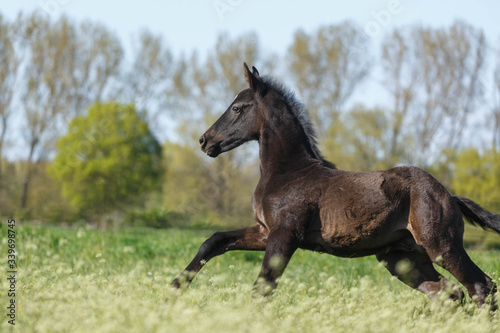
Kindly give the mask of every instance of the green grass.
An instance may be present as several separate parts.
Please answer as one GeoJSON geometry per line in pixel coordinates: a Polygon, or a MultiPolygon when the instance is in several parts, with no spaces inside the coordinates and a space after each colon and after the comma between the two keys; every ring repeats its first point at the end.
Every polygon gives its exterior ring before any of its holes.
{"type": "MultiPolygon", "coordinates": [[[[209,262],[199,274],[189,289],[183,292],[170,289],[168,284],[191,260],[201,243],[212,232],[194,231],[137,229],[103,232],[83,228],[77,229],[24,225],[17,227],[16,248],[18,252],[17,310],[16,325],[12,330],[4,314],[0,326],[0,331],[39,332],[279,332],[494,332],[500,331],[500,315],[477,308],[469,298],[461,306],[447,301],[431,301],[424,295],[407,287],[393,277],[373,258],[345,259],[298,250],[292,259],[274,295],[266,300],[251,298],[252,285],[259,271],[263,252],[230,252],[209,262]]],[[[470,251],[471,256],[480,267],[496,280],[500,274],[500,251],[470,251]]],[[[10,300],[7,296],[8,281],[2,278],[0,301],[4,310],[10,300]]],[[[2,252],[6,258],[7,241],[6,228],[2,225],[2,252]]]]}

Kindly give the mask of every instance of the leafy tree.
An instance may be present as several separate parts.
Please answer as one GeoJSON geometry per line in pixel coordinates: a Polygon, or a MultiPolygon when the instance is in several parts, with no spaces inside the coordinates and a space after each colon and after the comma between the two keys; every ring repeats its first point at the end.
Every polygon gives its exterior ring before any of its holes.
{"type": "Polygon", "coordinates": [[[468,120],[482,101],[483,89],[480,79],[485,67],[486,40],[483,31],[458,20],[448,28],[427,28],[416,26],[405,29],[397,29],[385,39],[382,45],[383,84],[386,90],[390,93],[393,105],[391,115],[395,121],[392,130],[390,151],[397,155],[409,149],[408,142],[400,139],[403,134],[410,134],[414,139],[410,148],[413,152],[408,162],[422,166],[431,164],[443,149],[458,149],[464,140],[468,120]]]}
{"type": "MultiPolygon", "coordinates": [[[[406,36],[409,34],[408,29],[394,29],[392,33],[386,37],[382,45],[382,54],[381,63],[385,77],[384,82],[385,89],[388,90],[392,98],[392,107],[390,110],[390,117],[393,125],[389,127],[390,145],[387,147],[393,159],[399,159],[401,163],[404,160],[402,156],[408,148],[408,143],[401,139],[405,132],[406,125],[410,116],[411,108],[415,98],[419,66],[414,64],[415,60],[412,56],[412,52],[411,45],[414,41],[406,36]]],[[[411,160],[406,162],[413,162],[411,160]]]]}
{"type": "MultiPolygon", "coordinates": [[[[230,225],[234,227],[247,225],[252,222],[252,213],[250,201],[251,194],[255,186],[258,167],[254,164],[249,164],[245,167],[236,167],[220,169],[214,168],[213,163],[207,163],[208,157],[201,155],[198,149],[194,149],[189,145],[182,145],[167,142],[164,147],[164,159],[166,167],[166,180],[163,185],[163,206],[165,210],[182,214],[185,218],[186,223],[196,224],[200,222],[215,225],[230,225]]],[[[221,159],[228,158],[224,155],[221,159]]]]}
{"type": "Polygon", "coordinates": [[[174,209],[195,218],[207,220],[211,223],[241,225],[244,218],[251,218],[249,198],[257,181],[255,177],[250,181],[251,185],[246,184],[245,166],[251,165],[249,156],[257,157],[243,147],[214,160],[202,155],[198,143],[198,138],[221,114],[239,91],[247,87],[245,83],[242,69],[243,61],[253,64],[263,63],[264,67],[258,66],[263,72],[271,64],[260,56],[258,38],[253,32],[233,39],[227,34],[219,34],[214,50],[208,54],[204,61],[200,61],[195,51],[189,58],[181,57],[173,74],[173,89],[169,93],[170,110],[177,116],[179,125],[177,132],[182,140],[181,145],[172,145],[167,157],[168,161],[168,174],[164,188],[165,205],[166,209],[174,209]]]}
{"type": "Polygon", "coordinates": [[[206,164],[194,148],[189,146],[166,142],[164,146],[164,163],[166,170],[166,180],[163,185],[163,206],[168,211],[176,211],[188,215],[195,215],[201,212],[209,210],[209,201],[204,198],[212,193],[205,193],[204,188],[206,184],[208,172],[206,164]]]}
{"type": "Polygon", "coordinates": [[[48,153],[53,151],[61,125],[66,125],[71,118],[85,111],[88,106],[102,98],[103,92],[113,76],[117,75],[122,56],[120,41],[114,35],[101,25],[84,22],[79,27],[64,16],[54,23],[48,18],[44,18],[33,13],[29,18],[21,19],[17,28],[28,30],[27,61],[24,67],[25,71],[24,85],[21,102],[24,110],[25,136],[28,146],[28,161],[23,182],[20,205],[24,209],[27,205],[29,190],[33,175],[35,164],[47,158],[48,153]],[[35,26],[37,29],[28,29],[35,26]]]}
{"type": "Polygon", "coordinates": [[[152,130],[161,140],[165,140],[165,123],[164,119],[166,114],[165,109],[169,110],[167,103],[167,92],[171,90],[171,79],[174,68],[174,58],[165,41],[164,37],[160,34],[154,34],[147,30],[142,30],[137,39],[134,39],[134,47],[133,62],[121,81],[123,82],[122,93],[122,99],[126,102],[133,102],[139,109],[148,109],[148,121],[152,130]]]}
{"type": "Polygon", "coordinates": [[[58,152],[50,171],[62,182],[63,195],[67,197],[74,206],[89,214],[99,214],[108,213],[131,204],[142,194],[154,188],[157,183],[161,173],[161,147],[150,131],[148,125],[143,119],[143,115],[137,112],[134,105],[124,105],[111,102],[106,104],[95,103],[88,111],[87,115],[76,116],[69,125],[68,134],[60,138],[57,143],[58,152]]]}
{"type": "Polygon", "coordinates": [[[496,56],[495,54],[496,60],[496,67],[493,76],[494,81],[493,86],[491,90],[492,91],[493,99],[492,115],[494,120],[493,137],[493,145],[494,149],[498,151],[500,147],[500,51],[497,51],[496,56]]]}
{"type": "Polygon", "coordinates": [[[288,68],[299,94],[304,100],[321,135],[325,134],[331,124],[335,123],[339,114],[343,110],[346,103],[355,91],[367,78],[372,64],[368,46],[369,42],[364,36],[362,29],[354,23],[348,21],[335,25],[324,26],[309,34],[300,29],[295,33],[293,41],[286,55],[288,68]]]}
{"type": "Polygon", "coordinates": [[[465,196],[477,201],[486,208],[496,212],[500,212],[500,154],[493,149],[485,152],[481,155],[476,149],[467,149],[458,154],[454,168],[454,176],[452,182],[454,192],[458,195],[465,196]]]}
{"type": "MultiPolygon", "coordinates": [[[[233,39],[226,34],[219,35],[214,50],[207,55],[205,61],[200,61],[197,53],[193,52],[190,57],[181,57],[173,74],[173,89],[169,92],[170,106],[174,114],[180,118],[181,124],[179,131],[185,137],[189,136],[188,140],[197,146],[199,137],[221,114],[239,91],[247,87],[243,75],[243,61],[252,64],[267,63],[260,55],[258,38],[254,33],[249,33],[233,39]]],[[[264,73],[266,68],[259,67],[264,73]]]]}
{"type": "Polygon", "coordinates": [[[15,90],[15,84],[17,79],[20,60],[20,56],[15,48],[10,35],[11,30],[13,30],[13,24],[9,23],[0,13],[0,90],[2,93],[0,94],[0,189],[2,186],[2,167],[3,161],[1,161],[2,157],[4,157],[3,150],[5,143],[5,139],[8,132],[9,119],[11,115],[12,105],[12,101],[15,90]]]}
{"type": "Polygon", "coordinates": [[[371,109],[359,104],[354,106],[350,109],[340,114],[338,120],[329,127],[327,137],[336,137],[336,140],[325,140],[324,147],[324,153],[327,158],[335,162],[338,167],[345,170],[360,171],[386,169],[397,164],[388,148],[390,145],[390,137],[388,133],[394,119],[391,119],[384,110],[377,108],[371,109]]]}

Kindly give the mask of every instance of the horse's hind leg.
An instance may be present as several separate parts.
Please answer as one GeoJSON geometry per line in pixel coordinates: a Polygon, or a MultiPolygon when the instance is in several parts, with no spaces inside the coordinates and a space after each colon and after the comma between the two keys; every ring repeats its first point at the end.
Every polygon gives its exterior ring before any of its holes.
{"type": "MultiPolygon", "coordinates": [[[[440,265],[447,270],[461,283],[466,287],[471,298],[480,306],[484,305],[488,296],[494,294],[496,291],[496,287],[490,277],[483,272],[470,258],[464,249],[455,245],[451,248],[444,251],[433,251],[432,257],[436,264],[440,265]]],[[[491,304],[492,310],[496,309],[496,305],[493,299],[491,304]]]]}
{"type": "Polygon", "coordinates": [[[394,276],[411,287],[426,294],[431,298],[435,297],[439,293],[443,292],[447,293],[450,298],[454,300],[461,300],[464,296],[462,290],[457,286],[439,274],[434,268],[431,260],[426,254],[415,251],[409,252],[402,250],[393,250],[388,252],[377,254],[376,257],[390,272],[394,276]]]}
{"type": "Polygon", "coordinates": [[[206,263],[211,259],[228,251],[235,250],[246,250],[265,251],[267,234],[265,229],[259,225],[239,230],[224,232],[216,232],[202,244],[198,252],[189,265],[184,270],[171,284],[172,287],[177,288],[184,284],[188,285],[193,280],[195,276],[206,263]]]}
{"type": "MultiPolygon", "coordinates": [[[[463,247],[464,223],[458,205],[444,188],[434,180],[432,186],[428,185],[425,191],[417,188],[411,195],[412,199],[409,216],[409,229],[417,243],[423,247],[431,260],[450,272],[457,280],[465,286],[471,298],[480,306],[485,303],[488,295],[494,293],[496,289],[491,279],[477,266],[471,260],[463,247]]],[[[491,307],[495,308],[494,301],[491,307]]]]}

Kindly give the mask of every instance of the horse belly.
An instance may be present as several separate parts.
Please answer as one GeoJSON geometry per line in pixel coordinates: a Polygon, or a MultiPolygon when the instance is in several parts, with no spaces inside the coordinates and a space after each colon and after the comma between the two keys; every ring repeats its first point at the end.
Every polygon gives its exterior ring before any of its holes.
{"type": "Polygon", "coordinates": [[[317,225],[316,232],[312,232],[313,237],[318,244],[327,249],[325,252],[341,256],[360,256],[374,254],[390,244],[397,241],[406,235],[407,218],[393,207],[387,202],[381,202],[381,205],[377,207],[363,206],[345,206],[344,209],[331,209],[320,212],[319,219],[315,224],[317,225]]]}

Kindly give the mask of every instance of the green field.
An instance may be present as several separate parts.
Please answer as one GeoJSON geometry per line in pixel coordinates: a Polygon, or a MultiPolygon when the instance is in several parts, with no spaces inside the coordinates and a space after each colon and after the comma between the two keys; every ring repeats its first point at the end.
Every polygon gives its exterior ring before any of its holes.
{"type": "MultiPolygon", "coordinates": [[[[85,228],[62,228],[23,225],[16,227],[16,244],[18,268],[16,287],[16,326],[9,325],[5,313],[0,324],[0,331],[39,332],[452,332],[500,332],[500,315],[477,308],[469,298],[461,306],[448,301],[431,301],[424,295],[407,287],[393,277],[372,257],[356,259],[345,259],[298,250],[290,263],[274,295],[266,300],[251,297],[252,285],[259,271],[263,254],[256,252],[231,252],[214,259],[205,266],[188,290],[181,292],[168,288],[169,283],[193,257],[201,243],[212,232],[206,231],[132,229],[102,232],[85,228]]],[[[498,282],[500,274],[500,251],[469,251],[476,263],[498,282]]],[[[2,279],[0,299],[3,311],[7,313],[9,281],[2,279]]],[[[2,224],[2,252],[5,258],[2,269],[7,270],[7,228],[2,224]]]]}

